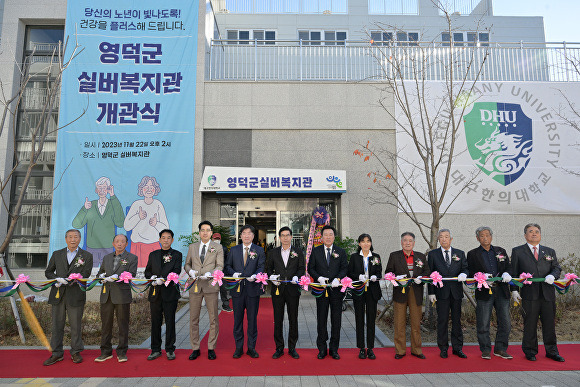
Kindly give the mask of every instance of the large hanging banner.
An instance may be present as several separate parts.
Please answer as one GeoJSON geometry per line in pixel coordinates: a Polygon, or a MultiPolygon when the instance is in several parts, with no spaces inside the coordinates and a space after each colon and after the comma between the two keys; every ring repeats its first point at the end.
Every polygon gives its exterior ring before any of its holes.
{"type": "MultiPolygon", "coordinates": [[[[131,252],[139,257],[139,268],[145,267],[150,252],[160,248],[158,232],[169,227],[177,235],[191,233],[193,185],[195,97],[198,23],[198,1],[167,0],[162,2],[152,1],[75,0],[68,2],[65,35],[69,39],[65,59],[71,56],[76,41],[82,50],[64,73],[61,94],[59,124],[62,128],[58,134],[50,239],[50,252],[65,246],[64,237],[67,229],[75,228],[81,230],[82,244],[94,257],[94,267],[99,267],[103,256],[112,251],[112,241],[115,234],[125,233],[129,239],[131,252]]],[[[182,248],[175,242],[173,248],[182,248]]]]}
{"type": "MultiPolygon", "coordinates": [[[[454,161],[450,173],[450,182],[444,205],[455,199],[447,213],[466,214],[563,214],[580,214],[580,132],[571,125],[570,121],[580,122],[580,115],[568,103],[580,101],[580,87],[574,83],[502,82],[484,82],[478,83],[470,94],[465,93],[457,100],[457,104],[467,104],[463,117],[455,116],[462,121],[457,138],[454,161]]],[[[422,165],[421,159],[417,156],[411,136],[401,127],[397,127],[397,153],[404,156],[404,160],[399,159],[401,173],[414,176],[415,185],[427,187],[416,167],[422,165]]],[[[439,82],[428,82],[426,88],[428,99],[426,106],[442,124],[434,127],[443,127],[450,114],[436,110],[441,107],[440,99],[446,95],[445,85],[439,82]]],[[[411,200],[414,212],[431,213],[431,208],[418,196],[407,189],[406,195],[413,195],[411,200]]],[[[401,117],[401,111],[395,106],[395,114],[401,117]]],[[[444,175],[439,173],[441,183],[444,175]]]]}

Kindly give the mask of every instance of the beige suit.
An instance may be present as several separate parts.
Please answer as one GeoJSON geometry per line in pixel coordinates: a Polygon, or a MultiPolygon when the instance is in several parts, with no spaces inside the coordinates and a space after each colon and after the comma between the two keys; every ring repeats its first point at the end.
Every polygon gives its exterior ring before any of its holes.
{"type": "MultiPolygon", "coordinates": [[[[208,349],[213,350],[216,344],[219,331],[218,312],[218,304],[219,284],[211,285],[212,279],[204,279],[198,278],[196,284],[190,288],[189,292],[190,312],[190,340],[193,350],[200,350],[199,327],[199,319],[202,301],[205,297],[210,323],[210,328],[208,342],[208,349]]],[[[222,246],[214,241],[210,241],[205,256],[203,264],[200,258],[200,248],[201,242],[193,243],[189,248],[184,268],[186,272],[193,270],[197,271],[197,276],[202,276],[208,272],[212,273],[216,270],[223,270],[224,263],[223,250],[222,246]]]]}

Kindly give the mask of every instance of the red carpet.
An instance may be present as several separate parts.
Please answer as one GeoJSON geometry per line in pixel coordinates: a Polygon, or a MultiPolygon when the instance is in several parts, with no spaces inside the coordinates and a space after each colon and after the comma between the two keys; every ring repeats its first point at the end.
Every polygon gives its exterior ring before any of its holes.
{"type": "Polygon", "coordinates": [[[580,370],[580,344],[558,345],[560,353],[566,360],[565,364],[546,359],[542,347],[537,362],[527,362],[519,346],[510,346],[510,353],[515,357],[512,361],[493,357],[491,361],[481,359],[478,346],[465,346],[464,350],[469,359],[460,359],[452,355],[447,359],[440,359],[437,347],[424,347],[425,361],[411,356],[409,352],[402,360],[394,360],[394,348],[375,348],[376,360],[358,360],[358,349],[340,349],[341,361],[328,357],[323,360],[316,359],[317,349],[297,349],[301,357],[297,361],[286,355],[274,361],[271,356],[275,349],[273,339],[273,314],[270,298],[263,298],[261,302],[259,314],[259,335],[256,349],[260,354],[260,359],[252,359],[246,355],[239,359],[231,358],[234,350],[233,329],[233,313],[220,313],[220,333],[216,348],[218,359],[214,361],[207,360],[207,336],[201,343],[202,356],[194,361],[188,361],[190,350],[176,350],[177,360],[169,361],[164,356],[154,361],[146,361],[149,349],[128,349],[129,362],[117,363],[116,357],[103,363],[94,363],[94,359],[100,354],[100,350],[87,350],[83,352],[84,362],[75,366],[71,361],[69,352],[65,353],[65,360],[47,368],[41,364],[51,354],[45,350],[0,350],[0,376],[5,378],[42,377],[104,377],[215,376],[334,375],[370,375],[393,374],[477,372],[579,370],[580,370]]]}

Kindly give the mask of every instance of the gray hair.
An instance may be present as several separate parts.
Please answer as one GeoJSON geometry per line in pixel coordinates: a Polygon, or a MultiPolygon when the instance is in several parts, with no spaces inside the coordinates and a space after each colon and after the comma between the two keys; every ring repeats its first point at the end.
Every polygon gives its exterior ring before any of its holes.
{"type": "Polygon", "coordinates": [[[534,227],[538,228],[541,234],[541,228],[539,224],[533,223],[528,223],[524,228],[524,234],[526,234],[529,228],[534,227]]]}
{"type": "Polygon", "coordinates": [[[100,177],[95,183],[96,186],[105,185],[109,186],[111,185],[110,180],[108,177],[102,176],[104,177],[100,177]]]}
{"type": "Polygon", "coordinates": [[[476,237],[480,237],[479,236],[481,232],[486,230],[489,231],[490,235],[493,235],[493,233],[490,227],[486,226],[480,226],[482,227],[478,227],[475,232],[476,236],[476,237]]]}
{"type": "Polygon", "coordinates": [[[78,235],[80,239],[82,237],[81,232],[77,229],[70,229],[66,231],[65,236],[66,237],[67,237],[69,233],[74,232],[76,232],[78,235]]]}
{"type": "Polygon", "coordinates": [[[412,237],[413,240],[415,240],[415,235],[411,232],[408,231],[401,234],[401,240],[406,236],[408,236],[412,237]]]}
{"type": "Polygon", "coordinates": [[[438,230],[438,234],[437,237],[439,238],[441,234],[441,233],[446,232],[448,232],[450,236],[451,239],[452,237],[452,235],[450,230],[446,228],[445,228],[438,230]]]}

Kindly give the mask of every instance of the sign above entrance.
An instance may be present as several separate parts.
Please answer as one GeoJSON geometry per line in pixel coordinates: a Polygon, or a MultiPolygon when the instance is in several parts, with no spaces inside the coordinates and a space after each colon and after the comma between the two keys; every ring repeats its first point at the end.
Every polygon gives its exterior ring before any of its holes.
{"type": "Polygon", "coordinates": [[[237,192],[260,192],[264,193],[305,192],[331,192],[342,193],[346,192],[346,170],[320,170],[298,169],[256,168],[226,167],[217,167],[207,166],[205,170],[201,181],[199,191],[204,192],[230,193],[237,192]]]}

